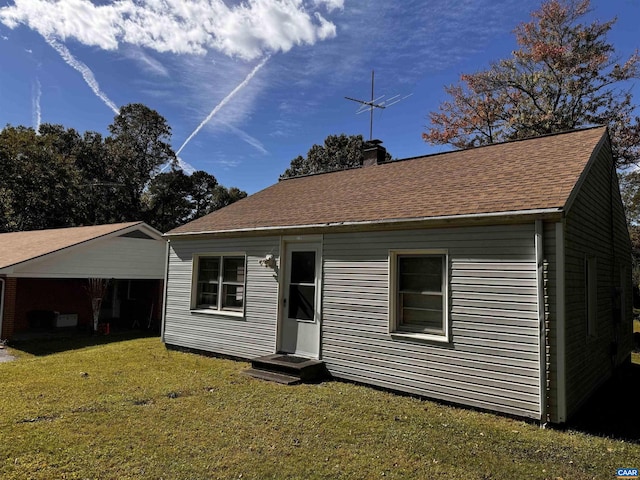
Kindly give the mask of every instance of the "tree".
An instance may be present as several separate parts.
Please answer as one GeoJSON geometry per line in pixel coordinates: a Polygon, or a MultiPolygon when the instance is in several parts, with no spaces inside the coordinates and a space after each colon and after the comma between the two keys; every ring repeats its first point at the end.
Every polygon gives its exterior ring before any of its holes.
{"type": "Polygon", "coordinates": [[[582,23],[590,8],[590,0],[547,0],[531,16],[531,21],[518,25],[514,31],[519,47],[510,58],[493,63],[486,71],[461,75],[460,84],[444,88],[450,99],[441,104],[438,111],[429,114],[431,124],[423,135],[423,139],[432,144],[450,144],[461,149],[501,141],[551,133],[594,124],[608,125],[613,139],[615,157],[619,165],[637,162],[640,154],[640,118],[634,116],[634,104],[626,82],[640,75],[640,57],[637,52],[624,61],[617,55],[613,46],[606,38],[615,21],[582,23]]]}
{"type": "Polygon", "coordinates": [[[193,214],[191,219],[198,218],[212,212],[216,208],[215,203],[216,187],[218,187],[218,182],[214,176],[204,171],[196,171],[191,176],[192,185],[191,194],[193,205],[193,214]]]}
{"type": "MultiPolygon", "coordinates": [[[[289,167],[279,178],[283,179],[303,175],[327,172],[357,167],[362,165],[365,142],[362,135],[354,135],[348,136],[344,134],[338,135],[329,135],[325,140],[323,145],[314,144],[308,152],[306,157],[299,156],[292,160],[289,167]]],[[[391,161],[391,156],[387,153],[387,161],[391,161]]]]}
{"type": "Polygon", "coordinates": [[[83,134],[81,144],[76,156],[76,166],[82,178],[82,188],[80,198],[80,202],[82,210],[82,218],[78,224],[101,224],[112,223],[125,220],[138,220],[139,218],[132,215],[124,218],[120,209],[122,204],[121,198],[124,185],[121,181],[117,166],[110,160],[105,141],[100,133],[88,131],[83,134]]]}
{"type": "Polygon", "coordinates": [[[197,171],[190,177],[177,168],[176,157],[169,143],[171,130],[165,119],[156,112],[140,104],[123,106],[109,127],[110,135],[105,138],[97,132],[80,133],[60,125],[42,124],[38,132],[32,128],[6,126],[0,133],[0,232],[14,231],[131,221],[143,219],[160,230],[166,231],[241,199],[248,194],[234,187],[227,188],[219,184],[213,175],[203,171],[197,171]],[[167,173],[159,173],[160,166],[169,164],[172,168],[167,173]]]}
{"type": "MultiPolygon", "coordinates": [[[[247,193],[235,187],[227,188],[221,185],[216,185],[212,193],[211,202],[207,208],[207,214],[227,206],[246,197],[247,193]]],[[[194,216],[193,219],[198,218],[194,216]]]]}
{"type": "Polygon", "coordinates": [[[246,192],[242,191],[235,187],[227,188],[219,184],[213,175],[203,171],[196,171],[190,177],[181,170],[173,169],[169,172],[157,174],[150,182],[149,186],[143,195],[144,219],[150,224],[161,231],[166,232],[176,227],[219,209],[247,196],[246,192]]]}
{"type": "Polygon", "coordinates": [[[75,130],[66,131],[60,126],[43,125],[43,134],[37,135],[34,129],[20,126],[16,127],[7,126],[0,133],[0,222],[0,232],[60,227],[75,224],[78,213],[77,201],[79,190],[80,178],[75,168],[73,155],[75,138],[75,130]]]}
{"type": "Polygon", "coordinates": [[[119,200],[116,210],[123,221],[141,218],[142,212],[142,195],[150,180],[159,170],[162,165],[168,164],[176,165],[176,156],[170,144],[171,134],[171,129],[165,119],[157,112],[141,104],[130,104],[121,108],[113,123],[108,128],[111,135],[105,141],[108,158],[115,174],[115,183],[121,186],[119,200]]]}
{"type": "Polygon", "coordinates": [[[162,232],[166,232],[189,221],[194,207],[190,199],[193,187],[192,179],[181,170],[172,170],[172,171],[156,175],[151,181],[145,195],[145,213],[144,217],[147,222],[162,232]]]}
{"type": "Polygon", "coordinates": [[[620,187],[622,199],[625,206],[625,213],[627,217],[627,221],[628,225],[640,225],[640,170],[634,170],[620,175],[620,187]]]}
{"type": "Polygon", "coordinates": [[[633,284],[636,289],[640,284],[640,170],[635,170],[630,172],[620,175],[620,186],[622,198],[625,208],[625,213],[627,217],[627,224],[631,242],[633,266],[632,272],[633,284]]]}

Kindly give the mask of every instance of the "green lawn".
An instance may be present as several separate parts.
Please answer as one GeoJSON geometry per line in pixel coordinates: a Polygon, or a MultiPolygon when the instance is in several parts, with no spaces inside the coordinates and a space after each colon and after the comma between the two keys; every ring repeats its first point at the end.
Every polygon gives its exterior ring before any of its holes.
{"type": "Polygon", "coordinates": [[[595,436],[576,430],[559,431],[495,415],[462,409],[341,382],[288,387],[252,379],[239,373],[249,365],[243,363],[166,350],[158,338],[144,338],[86,346],[78,343],[73,350],[61,351],[56,344],[12,350],[18,361],[0,364],[0,479],[139,479],[203,479],[207,478],[250,479],[322,478],[499,479],[573,479],[614,478],[617,467],[640,467],[640,443],[595,436]]]}

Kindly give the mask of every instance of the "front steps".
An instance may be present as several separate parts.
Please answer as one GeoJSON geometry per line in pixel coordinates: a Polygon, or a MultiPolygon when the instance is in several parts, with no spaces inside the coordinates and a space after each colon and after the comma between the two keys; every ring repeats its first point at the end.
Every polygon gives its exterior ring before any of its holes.
{"type": "Polygon", "coordinates": [[[319,381],[327,377],[328,373],[324,364],[322,361],[278,353],[256,358],[251,361],[252,367],[242,373],[261,379],[289,385],[293,385],[301,383],[311,383],[319,381]]]}

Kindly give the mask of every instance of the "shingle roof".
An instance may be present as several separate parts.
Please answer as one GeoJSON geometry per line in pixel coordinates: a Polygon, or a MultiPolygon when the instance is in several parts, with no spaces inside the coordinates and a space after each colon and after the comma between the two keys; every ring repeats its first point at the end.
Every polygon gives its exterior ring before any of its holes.
{"type": "Polygon", "coordinates": [[[143,222],[131,222],[125,223],[78,227],[6,233],[0,234],[0,269],[4,268],[52,253],[106,235],[137,225],[143,224],[143,222]]]}
{"type": "Polygon", "coordinates": [[[546,209],[563,208],[596,147],[606,134],[606,126],[564,133],[399,161],[349,170],[284,180],[229,206],[172,230],[169,234],[216,232],[343,223],[371,222],[546,209]]]}

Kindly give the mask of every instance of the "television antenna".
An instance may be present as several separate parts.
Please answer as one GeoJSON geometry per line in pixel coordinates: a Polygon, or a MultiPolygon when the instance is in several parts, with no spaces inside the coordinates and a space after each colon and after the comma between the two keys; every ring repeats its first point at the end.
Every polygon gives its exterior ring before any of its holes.
{"type": "Polygon", "coordinates": [[[385,94],[374,99],[374,79],[375,75],[372,69],[371,76],[371,100],[367,101],[345,96],[345,99],[359,103],[361,105],[355,114],[360,114],[369,111],[370,117],[370,131],[369,140],[373,139],[372,133],[373,127],[373,114],[375,109],[377,108],[382,110],[395,104],[411,96],[412,94],[402,96],[399,94],[384,100],[385,94]]]}

